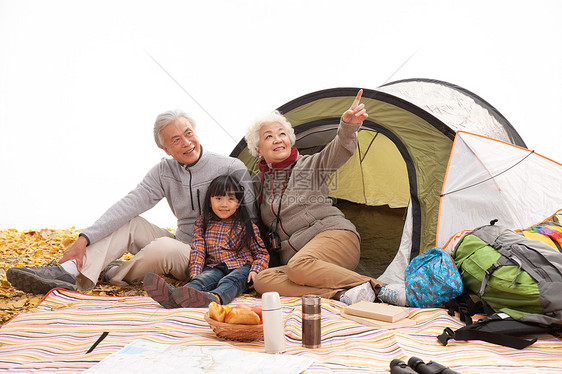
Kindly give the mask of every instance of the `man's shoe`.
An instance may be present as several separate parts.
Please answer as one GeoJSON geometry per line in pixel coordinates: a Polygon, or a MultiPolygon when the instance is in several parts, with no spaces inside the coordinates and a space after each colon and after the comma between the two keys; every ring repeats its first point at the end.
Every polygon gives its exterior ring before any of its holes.
{"type": "Polygon", "coordinates": [[[39,294],[45,294],[54,288],[61,288],[69,290],[76,290],[75,277],[68,273],[58,263],[49,263],[49,264],[32,268],[18,267],[12,267],[6,271],[7,278],[11,285],[17,289],[28,293],[39,294]]]}
{"type": "Polygon", "coordinates": [[[100,274],[99,279],[99,281],[107,283],[111,282],[110,281],[110,279],[107,273],[112,268],[120,266],[123,262],[122,260],[114,260],[104,268],[100,274]]]}

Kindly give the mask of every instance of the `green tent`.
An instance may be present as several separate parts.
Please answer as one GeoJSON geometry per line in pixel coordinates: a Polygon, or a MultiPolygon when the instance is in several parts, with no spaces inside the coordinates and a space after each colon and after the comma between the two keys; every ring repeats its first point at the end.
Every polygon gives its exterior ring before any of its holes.
{"type": "MultiPolygon", "coordinates": [[[[331,177],[331,195],[335,203],[356,226],[362,238],[361,246],[362,254],[358,271],[379,278],[392,262],[399,273],[414,256],[435,246],[435,241],[440,194],[456,130],[470,131],[522,146],[524,142],[505,118],[489,104],[469,91],[445,82],[423,79],[411,79],[391,83],[374,90],[364,89],[363,100],[369,116],[358,133],[359,143],[354,156],[331,177]]],[[[334,138],[341,114],[348,109],[359,88],[335,88],[310,93],[293,100],[277,108],[293,125],[296,136],[296,146],[301,154],[317,153],[334,138]]],[[[243,138],[230,155],[244,161],[252,174],[257,172],[257,159],[249,154],[243,138]]]]}

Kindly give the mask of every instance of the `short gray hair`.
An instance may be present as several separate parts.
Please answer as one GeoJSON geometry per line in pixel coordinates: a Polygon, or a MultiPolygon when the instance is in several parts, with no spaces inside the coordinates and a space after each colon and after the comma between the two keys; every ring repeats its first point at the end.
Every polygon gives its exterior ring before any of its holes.
{"type": "Polygon", "coordinates": [[[159,148],[163,148],[164,146],[162,139],[160,134],[162,129],[171,122],[180,117],[186,118],[189,122],[195,131],[196,125],[195,121],[184,112],[178,109],[164,112],[158,115],[155,121],[154,126],[154,139],[156,143],[159,148]]]}
{"type": "Polygon", "coordinates": [[[259,145],[259,132],[262,126],[267,123],[277,122],[281,124],[289,137],[292,147],[296,141],[296,137],[293,128],[290,123],[278,110],[272,112],[257,118],[252,125],[248,128],[246,133],[245,138],[249,151],[252,156],[257,157],[258,155],[256,149],[259,145]]]}

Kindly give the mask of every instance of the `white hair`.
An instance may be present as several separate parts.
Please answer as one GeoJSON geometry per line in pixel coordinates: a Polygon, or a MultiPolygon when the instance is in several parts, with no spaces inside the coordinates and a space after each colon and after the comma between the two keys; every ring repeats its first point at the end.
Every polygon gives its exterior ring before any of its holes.
{"type": "Polygon", "coordinates": [[[158,115],[155,121],[154,126],[154,139],[156,143],[159,148],[162,148],[166,145],[164,145],[160,134],[162,129],[171,122],[180,117],[186,118],[189,122],[195,131],[196,125],[195,121],[184,112],[178,109],[174,110],[167,111],[158,115]]]}
{"type": "Polygon", "coordinates": [[[268,123],[277,122],[281,124],[289,137],[292,147],[296,141],[296,137],[293,128],[290,123],[278,110],[272,112],[257,118],[252,125],[248,128],[245,137],[249,152],[253,156],[257,158],[258,154],[256,149],[259,147],[259,132],[262,126],[268,123]]]}

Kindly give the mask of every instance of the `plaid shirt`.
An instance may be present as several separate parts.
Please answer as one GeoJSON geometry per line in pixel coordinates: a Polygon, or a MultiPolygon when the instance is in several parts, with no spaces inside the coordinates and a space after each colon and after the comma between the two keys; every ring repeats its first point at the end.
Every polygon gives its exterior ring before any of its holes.
{"type": "Polygon", "coordinates": [[[243,247],[237,254],[236,249],[238,244],[239,236],[242,230],[240,223],[234,223],[233,219],[229,218],[224,220],[209,220],[206,232],[203,232],[201,225],[203,219],[201,215],[197,220],[194,226],[193,237],[191,246],[190,271],[191,278],[201,273],[205,265],[211,267],[224,263],[230,269],[238,268],[244,265],[248,262],[252,263],[250,271],[255,271],[258,273],[268,267],[269,255],[260,236],[259,230],[255,224],[253,224],[254,234],[258,241],[252,240],[251,248],[243,247]]]}

